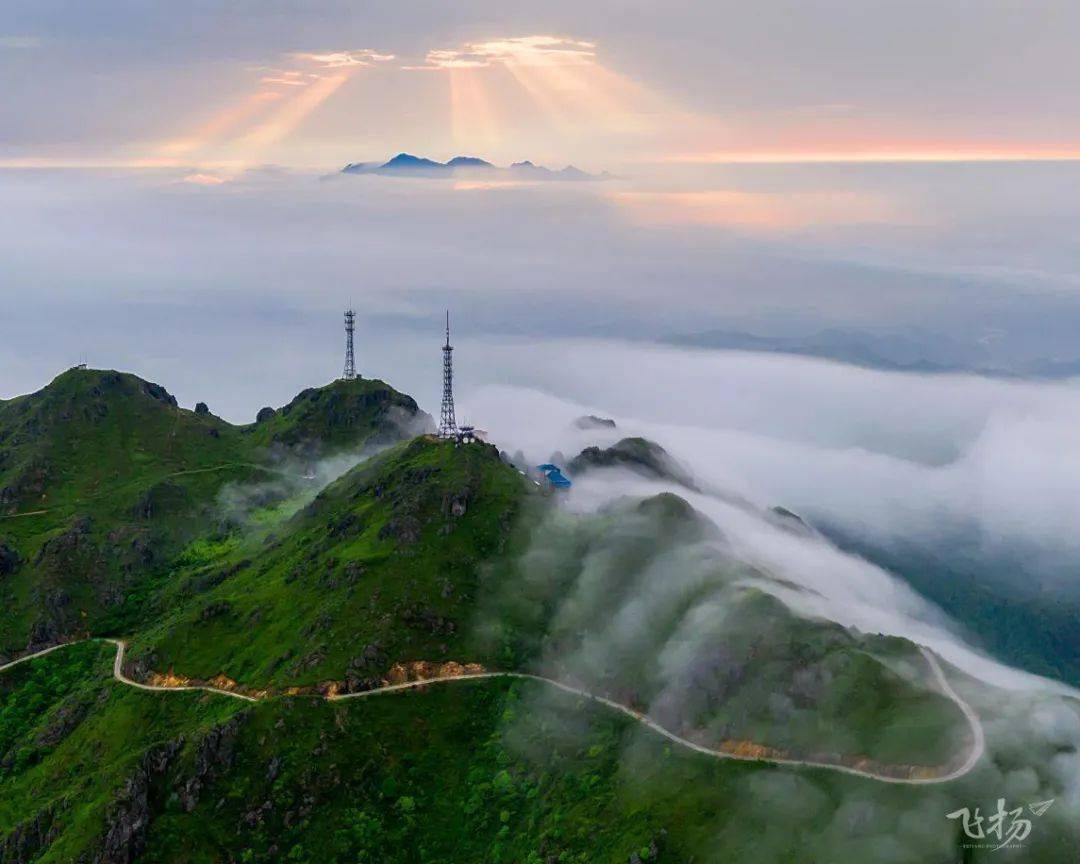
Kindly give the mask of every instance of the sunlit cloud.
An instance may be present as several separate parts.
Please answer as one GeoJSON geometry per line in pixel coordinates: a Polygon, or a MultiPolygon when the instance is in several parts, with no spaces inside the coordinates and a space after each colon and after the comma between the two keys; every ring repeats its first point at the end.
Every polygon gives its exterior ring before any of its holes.
{"type": "Polygon", "coordinates": [[[247,72],[258,75],[256,91],[238,101],[224,107],[191,132],[167,142],[160,147],[159,156],[167,158],[186,156],[201,164],[225,152],[243,167],[257,162],[266,150],[291,135],[309,115],[341,88],[353,73],[361,69],[392,60],[394,56],[367,49],[346,51],[312,52],[293,52],[287,55],[288,66],[261,65],[248,68],[247,72]]]}
{"type": "Polygon", "coordinates": [[[535,181],[515,180],[461,180],[453,182],[452,189],[456,191],[484,191],[508,189],[517,189],[537,186],[539,183],[535,181]]]}
{"type": "Polygon", "coordinates": [[[428,52],[423,64],[403,67],[414,70],[441,70],[488,67],[498,63],[526,65],[565,65],[589,63],[595,60],[596,43],[548,35],[533,35],[470,43],[456,49],[435,49],[428,52]]]}
{"type": "Polygon", "coordinates": [[[885,146],[880,148],[815,150],[743,150],[672,153],[659,156],[653,161],[670,163],[703,164],[888,163],[893,162],[933,163],[940,162],[1014,162],[1037,161],[1080,161],[1080,150],[1028,147],[983,148],[962,143],[948,146],[908,149],[885,146]]]}
{"type": "Polygon", "coordinates": [[[260,78],[260,83],[268,85],[276,85],[300,87],[305,86],[307,82],[300,72],[287,72],[277,75],[267,75],[260,78]]]}
{"type": "Polygon", "coordinates": [[[198,172],[184,176],[179,182],[193,185],[212,186],[220,185],[229,181],[229,178],[218,175],[198,172]]]}
{"type": "Polygon", "coordinates": [[[381,53],[370,49],[359,49],[361,50],[322,52],[294,52],[288,56],[295,61],[302,63],[309,63],[324,68],[367,67],[382,62],[387,62],[394,59],[394,55],[381,53]]]}
{"type": "Polygon", "coordinates": [[[816,192],[766,193],[722,190],[641,192],[620,190],[609,193],[609,197],[634,221],[651,226],[673,226],[686,225],[727,227],[766,231],[789,230],[812,226],[870,224],[891,224],[905,217],[889,199],[884,196],[835,190],[816,192]]]}
{"type": "Polygon", "coordinates": [[[507,140],[527,134],[535,141],[557,139],[563,148],[576,148],[575,139],[591,139],[594,135],[651,134],[677,127],[687,128],[686,114],[667,98],[603,64],[594,41],[555,35],[524,35],[469,42],[453,48],[441,47],[429,50],[420,64],[402,66],[406,69],[447,75],[453,136],[457,147],[497,147],[507,140]]]}

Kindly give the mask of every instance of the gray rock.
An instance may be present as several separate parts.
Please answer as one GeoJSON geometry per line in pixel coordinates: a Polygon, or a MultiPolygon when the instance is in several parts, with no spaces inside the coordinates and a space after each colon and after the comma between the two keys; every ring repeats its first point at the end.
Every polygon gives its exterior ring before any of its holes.
{"type": "Polygon", "coordinates": [[[6,543],[0,543],[0,576],[9,575],[15,572],[22,563],[22,559],[18,552],[11,546],[6,543]]]}

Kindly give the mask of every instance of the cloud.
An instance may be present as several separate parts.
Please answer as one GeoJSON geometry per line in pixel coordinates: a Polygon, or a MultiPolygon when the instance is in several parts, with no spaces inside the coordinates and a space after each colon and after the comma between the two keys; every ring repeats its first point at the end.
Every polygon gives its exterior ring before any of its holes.
{"type": "Polygon", "coordinates": [[[196,172],[184,176],[180,182],[194,185],[209,186],[219,185],[224,183],[229,182],[229,178],[218,175],[200,172],[196,172]]]}
{"type": "MultiPolygon", "coordinates": [[[[953,783],[874,800],[880,787],[841,788],[827,801],[820,793],[828,778],[802,773],[793,812],[769,809],[770,826],[799,820],[810,848],[828,858],[850,838],[851,819],[872,809],[877,834],[872,848],[892,850],[890,860],[931,860],[918,850],[925,845],[936,861],[956,840],[945,813],[1001,797],[1019,803],[1057,798],[1063,810],[1037,825],[1043,841],[1073,837],[1080,804],[1075,755],[1080,742],[1080,692],[1063,684],[1013,668],[970,644],[955,623],[900,579],[858,556],[842,551],[816,531],[793,531],[769,517],[768,506],[789,503],[784,484],[807,491],[803,502],[850,495],[845,517],[857,521],[865,508],[919,505],[920,482],[885,484],[861,471],[877,457],[939,471],[977,448],[993,418],[1046,401],[1080,402],[1077,388],[1007,383],[958,376],[937,378],[870,372],[802,359],[671,351],[608,343],[559,342],[465,345],[459,340],[459,358],[475,350],[500,378],[534,383],[534,387],[480,386],[459,394],[459,413],[483,425],[499,445],[537,462],[625,435],[645,434],[667,446],[706,490],[700,493],[614,469],[575,476],[573,488],[538,531],[519,571],[498,577],[497,620],[524,621],[534,609],[553,610],[553,624],[540,644],[541,668],[624,692],[670,729],[692,721],[705,693],[724,693],[730,679],[754,689],[737,675],[747,666],[741,634],[764,624],[738,602],[743,585],[773,594],[804,622],[835,622],[863,633],[895,635],[929,647],[946,661],[949,681],[976,710],[985,729],[988,750],[971,775],[953,783]],[[719,529],[678,542],[627,503],[668,491],[683,497],[719,529]],[[616,418],[617,430],[578,429],[571,421],[587,411],[616,418]],[[826,451],[844,457],[829,470],[817,463],[826,451]]],[[[1067,413],[1053,422],[1061,437],[1036,436],[1025,449],[1047,454],[1044,465],[1024,465],[1030,479],[1005,469],[997,480],[1010,490],[1043,485],[1061,463],[1071,467],[1062,488],[1078,480],[1071,474],[1074,420],[1067,413]]],[[[722,733],[739,738],[749,709],[760,736],[798,736],[781,721],[794,712],[787,686],[761,696],[766,712],[737,688],[732,716],[723,716],[722,733]]],[[[768,805],[790,775],[764,771],[735,781],[748,799],[768,805]]],[[[1035,510],[1023,496],[1011,502],[1003,487],[999,502],[1010,509],[1008,520],[1032,526],[1055,505],[1035,510]]],[[[983,485],[1002,470],[1001,461],[1028,433],[1023,424],[980,469],[983,485]]],[[[634,738],[622,755],[628,778],[643,770],[634,738]]],[[[963,481],[951,493],[957,511],[969,505],[963,481]]],[[[814,661],[809,658],[792,682],[814,681],[814,661]]],[[[766,631],[781,645],[790,633],[816,632],[806,623],[798,630],[766,631]]],[[[917,670],[897,665],[893,672],[928,687],[917,670]]],[[[528,703],[528,712],[549,710],[542,696],[528,703]]],[[[843,740],[842,720],[824,730],[843,740]]]]}
{"type": "Polygon", "coordinates": [[[264,76],[260,78],[260,82],[264,84],[301,87],[306,86],[308,82],[300,77],[300,74],[295,72],[276,76],[264,76]]]}
{"type": "Polygon", "coordinates": [[[587,41],[548,35],[533,35],[469,43],[454,49],[434,49],[428,52],[423,64],[402,67],[411,70],[445,70],[489,67],[496,64],[520,66],[579,65],[593,62],[596,56],[596,44],[587,41]]]}
{"type": "Polygon", "coordinates": [[[650,225],[687,225],[739,227],[771,231],[826,225],[887,224],[912,220],[898,213],[895,203],[885,196],[853,192],[810,192],[776,193],[721,189],[692,191],[647,191],[621,190],[610,193],[610,198],[635,221],[650,225]]]}
{"type": "Polygon", "coordinates": [[[563,419],[585,409],[627,418],[628,426],[666,443],[677,457],[692,457],[703,480],[765,506],[781,504],[853,526],[876,537],[936,536],[956,525],[972,525],[987,544],[1010,542],[1048,554],[1051,550],[1080,562],[1080,539],[1073,530],[1073,502],[1080,476],[1080,382],[1045,383],[988,379],[976,376],[885,373],[825,361],[738,352],[700,352],[613,343],[561,342],[535,344],[513,350],[494,347],[488,357],[512,379],[565,399],[544,410],[499,412],[486,399],[477,421],[496,432],[504,424],[507,439],[564,441],[563,419]],[[588,376],[560,371],[588,369],[588,376]]]}
{"type": "Polygon", "coordinates": [[[390,61],[394,59],[394,55],[383,53],[369,49],[321,52],[294,52],[288,55],[292,59],[299,62],[327,69],[338,69],[354,67],[368,67],[376,64],[390,61]]]}

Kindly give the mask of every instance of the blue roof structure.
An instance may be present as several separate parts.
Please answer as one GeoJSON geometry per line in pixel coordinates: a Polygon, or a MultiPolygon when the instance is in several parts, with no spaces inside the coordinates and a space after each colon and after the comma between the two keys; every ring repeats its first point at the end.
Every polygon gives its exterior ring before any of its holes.
{"type": "Polygon", "coordinates": [[[559,467],[550,463],[539,465],[536,469],[542,472],[552,487],[559,489],[566,489],[572,487],[572,482],[564,475],[559,467]]]}

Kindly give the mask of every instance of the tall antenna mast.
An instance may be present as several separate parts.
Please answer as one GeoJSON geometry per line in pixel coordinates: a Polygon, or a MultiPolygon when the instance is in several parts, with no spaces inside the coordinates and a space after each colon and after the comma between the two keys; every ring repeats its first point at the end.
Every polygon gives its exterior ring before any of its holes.
{"type": "Polygon", "coordinates": [[[443,392],[440,422],[438,432],[440,438],[454,438],[457,434],[453,394],[452,347],[450,343],[449,314],[447,309],[446,318],[446,340],[443,349],[443,392]]]}
{"type": "Polygon", "coordinates": [[[346,338],[345,361],[343,376],[343,380],[352,380],[357,377],[354,354],[354,339],[355,313],[351,308],[344,313],[346,338]]]}

